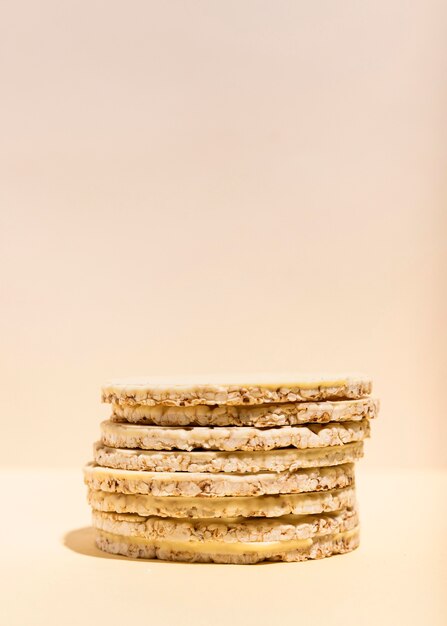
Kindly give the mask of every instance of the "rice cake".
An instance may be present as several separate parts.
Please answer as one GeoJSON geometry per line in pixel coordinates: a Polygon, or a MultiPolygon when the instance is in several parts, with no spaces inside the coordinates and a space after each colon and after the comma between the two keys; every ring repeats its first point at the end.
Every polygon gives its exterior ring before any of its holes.
{"type": "Polygon", "coordinates": [[[264,471],[274,472],[293,471],[298,468],[332,466],[355,461],[363,456],[363,442],[359,441],[337,446],[303,449],[289,448],[264,451],[236,451],[232,452],[203,450],[187,451],[161,451],[115,448],[106,446],[99,441],[94,448],[94,461],[100,466],[119,469],[159,472],[209,472],[250,473],[264,471]]]}
{"type": "Polygon", "coordinates": [[[304,376],[293,374],[288,374],[281,376],[255,375],[251,381],[244,377],[237,380],[235,376],[226,382],[220,378],[212,381],[209,377],[178,381],[169,379],[149,378],[113,381],[102,387],[102,401],[130,405],[156,405],[191,406],[200,404],[211,405],[219,404],[240,405],[252,405],[270,403],[348,399],[359,399],[371,393],[372,384],[370,379],[363,375],[341,375],[321,377],[304,376]]]}
{"type": "Polygon", "coordinates": [[[126,513],[134,513],[144,516],[155,515],[159,517],[199,518],[246,517],[276,517],[284,515],[306,515],[331,512],[354,506],[356,501],[354,486],[309,493],[287,494],[239,497],[194,497],[158,496],[138,494],[123,494],[89,489],[88,494],[88,502],[94,510],[107,512],[126,513]]]}
{"type": "Polygon", "coordinates": [[[90,489],[120,493],[132,493],[151,494],[157,496],[199,496],[203,497],[226,496],[254,496],[315,491],[345,487],[354,484],[354,466],[350,463],[331,467],[298,469],[292,472],[287,471],[282,473],[264,472],[246,474],[226,473],[152,472],[112,469],[90,464],[84,468],[84,481],[90,489]]]}
{"type": "Polygon", "coordinates": [[[201,544],[197,542],[179,541],[148,540],[140,537],[128,537],[99,530],[96,531],[96,544],[98,548],[106,552],[134,558],[156,559],[175,561],[231,564],[253,564],[265,561],[277,561],[296,562],[311,559],[318,559],[352,551],[359,546],[359,527],[353,529],[328,535],[317,535],[312,538],[273,542],[240,542],[236,543],[214,542],[205,542],[201,544]]]}
{"type": "Polygon", "coordinates": [[[151,540],[184,541],[198,543],[213,541],[229,543],[242,542],[265,542],[288,541],[296,539],[307,539],[315,535],[331,534],[351,529],[358,525],[358,516],[355,507],[331,513],[307,515],[289,515],[272,518],[222,518],[217,520],[213,518],[190,519],[162,518],[155,516],[142,516],[135,514],[127,514],[93,511],[92,523],[95,528],[114,534],[151,540]]]}
{"type": "Polygon", "coordinates": [[[376,418],[379,408],[379,400],[369,397],[355,400],[348,400],[313,402],[287,402],[280,404],[266,404],[250,406],[232,405],[208,405],[180,406],[129,404],[121,404],[116,402],[112,404],[112,420],[163,426],[244,426],[267,427],[294,425],[309,423],[318,423],[356,421],[376,418]]]}
{"type": "Polygon", "coordinates": [[[207,450],[240,451],[268,450],[291,447],[300,448],[320,448],[328,446],[336,446],[362,440],[368,437],[370,433],[369,421],[352,422],[290,426],[262,429],[254,427],[204,427],[156,426],[136,424],[120,423],[107,420],[101,423],[101,442],[107,446],[121,448],[135,448],[151,450],[183,450],[190,451],[198,448],[207,450]]]}

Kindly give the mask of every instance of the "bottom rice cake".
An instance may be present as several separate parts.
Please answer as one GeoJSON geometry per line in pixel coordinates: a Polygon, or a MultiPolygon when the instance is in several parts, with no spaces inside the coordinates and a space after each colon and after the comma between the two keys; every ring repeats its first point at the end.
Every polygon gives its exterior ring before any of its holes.
{"type": "Polygon", "coordinates": [[[235,518],[188,520],[141,516],[137,515],[97,512],[93,512],[93,525],[96,529],[96,543],[99,548],[108,552],[139,558],[153,558],[182,561],[229,563],[255,563],[266,560],[298,561],[323,557],[352,550],[358,545],[358,516],[354,507],[329,514],[304,516],[300,515],[290,515],[274,518],[249,519],[245,518],[235,518]]]}
{"type": "Polygon", "coordinates": [[[182,518],[262,517],[277,517],[287,515],[305,515],[327,513],[354,507],[356,502],[355,490],[353,486],[318,492],[264,496],[232,497],[168,497],[137,494],[122,494],[103,491],[89,490],[88,495],[88,502],[94,510],[106,512],[125,513],[134,513],[144,516],[150,516],[182,518]]]}
{"type": "Polygon", "coordinates": [[[328,467],[304,468],[283,472],[261,472],[245,474],[238,473],[174,472],[151,472],[113,469],[90,464],[84,468],[84,480],[89,489],[128,494],[150,494],[156,496],[196,496],[203,497],[226,496],[254,496],[308,492],[342,488],[352,485],[354,481],[354,467],[352,463],[328,467]]]}

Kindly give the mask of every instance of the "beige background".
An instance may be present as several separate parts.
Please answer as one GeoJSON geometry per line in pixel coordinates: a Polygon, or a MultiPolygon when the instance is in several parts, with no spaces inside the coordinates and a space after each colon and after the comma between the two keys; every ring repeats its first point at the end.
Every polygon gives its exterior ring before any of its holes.
{"type": "Polygon", "coordinates": [[[2,430],[0,481],[5,512],[0,516],[2,598],[0,623],[10,626],[78,626],[82,624],[233,625],[301,624],[446,626],[446,521],[445,414],[447,283],[446,220],[447,114],[447,4],[441,0],[288,0],[155,1],[7,0],[0,3],[0,359],[2,430]],[[99,402],[100,383],[112,377],[151,374],[258,372],[362,370],[371,374],[383,406],[356,477],[362,523],[361,548],[350,554],[322,561],[249,567],[195,565],[126,560],[101,553],[94,546],[80,468],[90,457],[100,420],[109,413],[99,402]]]}
{"type": "Polygon", "coordinates": [[[362,370],[372,374],[384,408],[368,445],[364,466],[440,466],[445,461],[446,300],[445,199],[447,72],[446,4],[441,1],[333,2],[288,1],[84,2],[15,0],[2,3],[0,11],[1,332],[2,430],[2,465],[79,466],[90,457],[90,446],[108,409],[99,405],[99,387],[107,378],[133,375],[203,372],[318,371],[362,370]]]}

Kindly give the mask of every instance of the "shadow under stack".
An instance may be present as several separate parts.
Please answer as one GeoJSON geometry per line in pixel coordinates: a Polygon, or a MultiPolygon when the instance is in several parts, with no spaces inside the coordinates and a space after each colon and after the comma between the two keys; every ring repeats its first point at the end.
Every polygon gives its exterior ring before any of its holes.
{"type": "Polygon", "coordinates": [[[354,463],[363,456],[363,442],[370,434],[370,420],[378,414],[378,401],[370,397],[372,381],[362,376],[344,376],[333,378],[288,377],[281,381],[259,377],[251,382],[236,383],[186,382],[182,384],[145,380],[114,382],[102,388],[103,401],[112,403],[112,417],[101,424],[101,440],[94,447],[94,462],[86,466],[84,474],[96,532],[96,544],[102,550],[131,557],[183,561],[250,564],[262,561],[299,561],[324,557],[352,551],[359,544],[359,524],[355,494],[354,463]]]}

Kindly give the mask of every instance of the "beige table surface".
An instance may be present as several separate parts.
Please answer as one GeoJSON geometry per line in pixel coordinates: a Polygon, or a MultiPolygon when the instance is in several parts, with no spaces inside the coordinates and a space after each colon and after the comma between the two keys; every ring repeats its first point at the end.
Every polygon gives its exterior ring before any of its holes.
{"type": "Polygon", "coordinates": [[[410,471],[367,472],[359,465],[357,478],[362,522],[362,546],[352,554],[312,562],[250,566],[187,564],[129,560],[105,555],[93,547],[81,470],[2,470],[2,496],[1,537],[2,541],[0,623],[6,626],[98,625],[187,624],[217,626],[223,624],[296,624],[361,625],[412,624],[432,626],[447,624],[447,504],[447,473],[410,471]]]}

